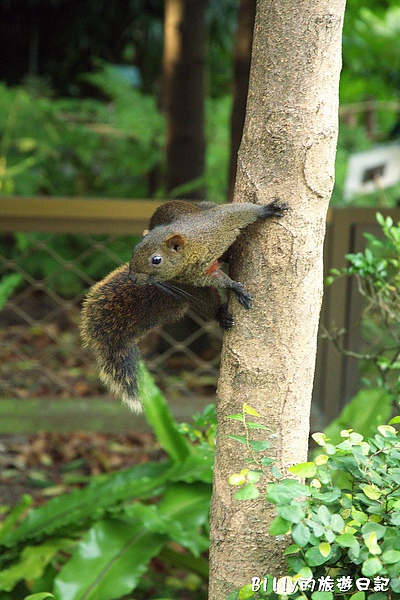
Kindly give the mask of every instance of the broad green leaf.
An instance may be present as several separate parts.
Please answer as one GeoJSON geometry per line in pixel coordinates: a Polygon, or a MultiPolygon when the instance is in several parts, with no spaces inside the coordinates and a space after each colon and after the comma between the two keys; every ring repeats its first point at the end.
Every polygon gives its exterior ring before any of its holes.
{"type": "Polygon", "coordinates": [[[299,522],[301,523],[296,524],[292,527],[291,534],[294,542],[302,547],[306,546],[310,538],[310,530],[303,522],[299,522]]]}
{"type": "Polygon", "coordinates": [[[235,413],[237,414],[227,415],[226,418],[233,420],[237,420],[243,422],[244,422],[244,418],[243,413],[235,413]]]}
{"type": "Polygon", "coordinates": [[[143,363],[140,364],[139,387],[139,392],[146,418],[152,427],[158,441],[173,461],[184,461],[192,452],[192,447],[185,436],[179,432],[178,424],[173,418],[168,405],[161,391],[157,386],[143,363]]]}
{"type": "Polygon", "coordinates": [[[365,592],[361,591],[357,591],[357,592],[351,595],[349,599],[350,600],[365,600],[365,592]]]}
{"type": "Polygon", "coordinates": [[[332,515],[328,508],[324,505],[320,505],[317,511],[318,516],[320,520],[323,525],[329,525],[331,522],[332,515]]]}
{"type": "Polygon", "coordinates": [[[256,430],[268,430],[269,428],[261,424],[255,423],[257,422],[247,421],[246,424],[249,429],[256,430]]]}
{"type": "Polygon", "coordinates": [[[260,452],[266,450],[270,448],[270,444],[266,441],[260,440],[261,441],[254,440],[250,440],[249,442],[251,449],[255,452],[260,452]]]}
{"type": "Polygon", "coordinates": [[[298,464],[294,465],[288,469],[292,473],[297,476],[307,478],[316,476],[316,464],[313,462],[305,462],[298,464]]]}
{"type": "Polygon", "coordinates": [[[375,555],[380,553],[381,555],[382,551],[380,547],[377,542],[377,537],[375,532],[372,532],[367,535],[363,535],[365,545],[366,545],[370,553],[375,555]]]}
{"type": "Polygon", "coordinates": [[[387,530],[385,526],[378,523],[372,522],[367,522],[362,526],[361,531],[363,536],[366,536],[372,533],[374,533],[375,534],[377,539],[381,539],[385,534],[387,530]]]}
{"type": "Polygon", "coordinates": [[[249,483],[239,490],[234,494],[234,498],[237,500],[250,500],[258,498],[260,496],[260,492],[259,491],[255,485],[249,483]]]}
{"type": "Polygon", "coordinates": [[[349,533],[345,533],[336,537],[336,543],[338,544],[342,547],[354,548],[359,546],[359,543],[354,535],[349,533]]]}
{"type": "Polygon", "coordinates": [[[385,551],[382,555],[382,561],[385,563],[389,564],[393,564],[399,562],[400,562],[400,550],[390,549],[385,551]]]}
{"type": "Polygon", "coordinates": [[[41,592],[39,593],[32,594],[30,595],[25,597],[24,600],[45,600],[49,598],[54,598],[54,595],[50,593],[46,592],[41,592]]]}
{"type": "Polygon", "coordinates": [[[296,504],[284,505],[278,505],[277,510],[278,514],[284,519],[292,523],[299,523],[305,516],[304,512],[300,505],[297,502],[296,504]]]}
{"type": "Polygon", "coordinates": [[[296,544],[292,544],[284,550],[283,555],[285,556],[293,554],[296,554],[299,550],[300,549],[298,545],[296,544]]]}
{"type": "Polygon", "coordinates": [[[269,531],[270,534],[274,536],[283,535],[289,532],[292,524],[281,517],[279,516],[274,519],[274,520],[271,525],[269,531]]]}
{"type": "Polygon", "coordinates": [[[244,444],[247,444],[247,440],[246,436],[236,435],[227,435],[226,437],[234,440],[244,444]]]}
{"type": "Polygon", "coordinates": [[[345,523],[343,519],[339,514],[336,513],[332,515],[331,520],[331,526],[333,530],[333,531],[338,532],[343,531],[345,527],[345,523]]]}
{"type": "Polygon", "coordinates": [[[65,549],[71,545],[71,540],[67,539],[53,539],[36,546],[27,546],[23,549],[17,562],[7,568],[3,568],[0,572],[0,590],[8,591],[12,591],[18,582],[26,580],[37,579],[41,577],[46,567],[56,553],[61,549],[65,549]]]}
{"type": "Polygon", "coordinates": [[[327,542],[321,542],[318,547],[318,549],[322,556],[326,558],[330,554],[331,550],[331,545],[327,542]]]}
{"type": "Polygon", "coordinates": [[[254,591],[252,591],[252,586],[251,584],[247,584],[241,588],[240,589],[237,596],[238,600],[247,600],[251,598],[254,598],[254,591]]]}
{"type": "Polygon", "coordinates": [[[130,593],[135,587],[145,571],[151,558],[157,555],[167,540],[165,535],[149,532],[140,522],[130,523],[119,520],[99,521],[87,532],[73,556],[61,570],[54,582],[54,592],[57,600],[109,600],[119,598],[130,593]]]}
{"type": "Polygon", "coordinates": [[[332,592],[326,591],[321,591],[323,592],[317,591],[315,592],[313,592],[311,596],[311,600],[333,600],[334,596],[332,592]]]}
{"type": "MultiPolygon", "coordinates": [[[[176,541],[185,547],[189,548],[195,555],[205,549],[199,545],[194,548],[194,542],[201,538],[197,531],[208,523],[211,497],[211,487],[200,482],[189,484],[182,484],[170,485],[158,505],[160,512],[165,515],[174,520],[175,524],[180,523],[181,529],[180,538],[170,536],[176,541]]],[[[169,533],[168,528],[165,532],[169,533]]]]}
{"type": "Polygon", "coordinates": [[[138,502],[125,508],[130,518],[139,520],[149,531],[167,535],[170,539],[187,548],[196,556],[209,548],[209,538],[199,533],[200,528],[208,523],[211,494],[211,486],[200,482],[189,484],[182,483],[169,485],[162,498],[157,505],[148,506],[138,502]]]}
{"type": "Polygon", "coordinates": [[[364,493],[367,497],[373,500],[377,500],[381,497],[382,493],[382,492],[376,485],[372,484],[366,484],[368,485],[361,486],[364,493]]]}
{"type": "Polygon", "coordinates": [[[305,555],[307,563],[310,567],[318,566],[323,564],[327,561],[327,557],[321,554],[321,553],[318,548],[313,546],[306,551],[305,555]]]}
{"type": "Polygon", "coordinates": [[[303,496],[310,496],[311,494],[309,486],[300,483],[295,479],[285,479],[276,484],[272,484],[268,485],[266,494],[269,501],[275,504],[290,504],[293,499],[297,499],[303,496]]]}
{"type": "Polygon", "coordinates": [[[363,562],[362,567],[362,574],[367,577],[373,577],[378,574],[381,570],[382,568],[382,564],[378,557],[371,557],[373,558],[369,558],[363,562]]]}
{"type": "Polygon", "coordinates": [[[31,505],[32,501],[32,497],[28,495],[24,495],[19,503],[12,510],[8,515],[6,519],[0,524],[0,544],[4,537],[11,532],[18,519],[23,512],[31,505]]]}
{"type": "Polygon", "coordinates": [[[11,546],[22,540],[53,533],[61,529],[70,527],[74,528],[88,521],[92,521],[102,515],[106,509],[116,505],[123,500],[145,496],[161,486],[169,480],[171,468],[169,463],[146,463],[108,476],[102,480],[94,482],[85,488],[77,490],[53,499],[44,505],[32,510],[17,528],[7,534],[2,541],[4,545],[11,546]]]}

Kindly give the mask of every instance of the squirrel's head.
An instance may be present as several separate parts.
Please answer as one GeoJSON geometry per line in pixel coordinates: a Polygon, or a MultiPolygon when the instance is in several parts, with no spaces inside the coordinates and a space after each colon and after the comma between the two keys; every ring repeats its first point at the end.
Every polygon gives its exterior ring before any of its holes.
{"type": "Polygon", "coordinates": [[[167,236],[160,242],[160,232],[154,235],[158,228],[156,228],[145,235],[141,242],[134,249],[129,265],[131,280],[140,285],[150,284],[153,282],[170,280],[179,275],[184,262],[185,248],[186,242],[183,236],[175,233],[167,236]]]}

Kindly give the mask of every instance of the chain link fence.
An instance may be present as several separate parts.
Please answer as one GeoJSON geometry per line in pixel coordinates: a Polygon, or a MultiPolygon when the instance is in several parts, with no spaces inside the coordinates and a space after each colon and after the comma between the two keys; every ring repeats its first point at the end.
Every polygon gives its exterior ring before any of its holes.
{"type": "MultiPolygon", "coordinates": [[[[0,396],[5,398],[78,397],[107,395],[97,376],[97,372],[91,353],[82,348],[79,333],[80,309],[84,297],[90,286],[129,258],[136,240],[133,236],[117,235],[38,233],[34,232],[10,233],[0,234],[0,269],[2,280],[10,295],[0,313],[1,340],[0,347],[0,396]]],[[[191,311],[186,318],[175,325],[153,331],[139,343],[147,364],[156,381],[170,398],[214,395],[217,382],[222,333],[216,322],[209,322],[191,311]]]]}

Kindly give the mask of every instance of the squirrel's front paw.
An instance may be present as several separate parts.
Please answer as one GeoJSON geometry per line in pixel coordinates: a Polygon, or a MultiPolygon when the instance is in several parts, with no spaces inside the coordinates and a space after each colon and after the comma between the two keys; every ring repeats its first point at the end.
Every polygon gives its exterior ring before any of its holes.
{"type": "Polygon", "coordinates": [[[220,307],[217,314],[217,319],[221,328],[225,330],[227,330],[233,327],[234,325],[234,318],[232,314],[228,312],[228,305],[225,303],[220,306],[220,307]]]}
{"type": "Polygon", "coordinates": [[[238,282],[236,282],[234,287],[232,288],[238,301],[244,308],[248,310],[252,308],[252,302],[253,298],[251,294],[245,291],[242,284],[238,282]]]}

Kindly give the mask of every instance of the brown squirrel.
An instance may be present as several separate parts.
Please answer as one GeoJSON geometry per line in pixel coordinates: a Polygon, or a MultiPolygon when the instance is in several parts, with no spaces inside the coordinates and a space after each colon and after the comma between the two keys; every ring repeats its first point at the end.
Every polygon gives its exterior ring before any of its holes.
{"type": "Polygon", "coordinates": [[[153,328],[180,320],[190,307],[207,317],[216,318],[223,329],[228,329],[234,325],[233,316],[227,312],[227,304],[222,303],[217,287],[231,289],[239,302],[246,310],[251,308],[252,298],[239,282],[234,281],[220,269],[219,261],[236,239],[244,227],[258,220],[275,216],[282,217],[289,208],[287,204],[276,199],[268,205],[238,204],[217,205],[211,202],[194,203],[180,200],[166,202],[157,209],[151,219],[148,232],[134,250],[130,261],[115,270],[91,288],[83,304],[81,331],[84,346],[90,348],[94,354],[100,371],[100,378],[112,392],[118,396],[135,411],[141,412],[137,381],[140,355],[136,341],[153,328]]]}

